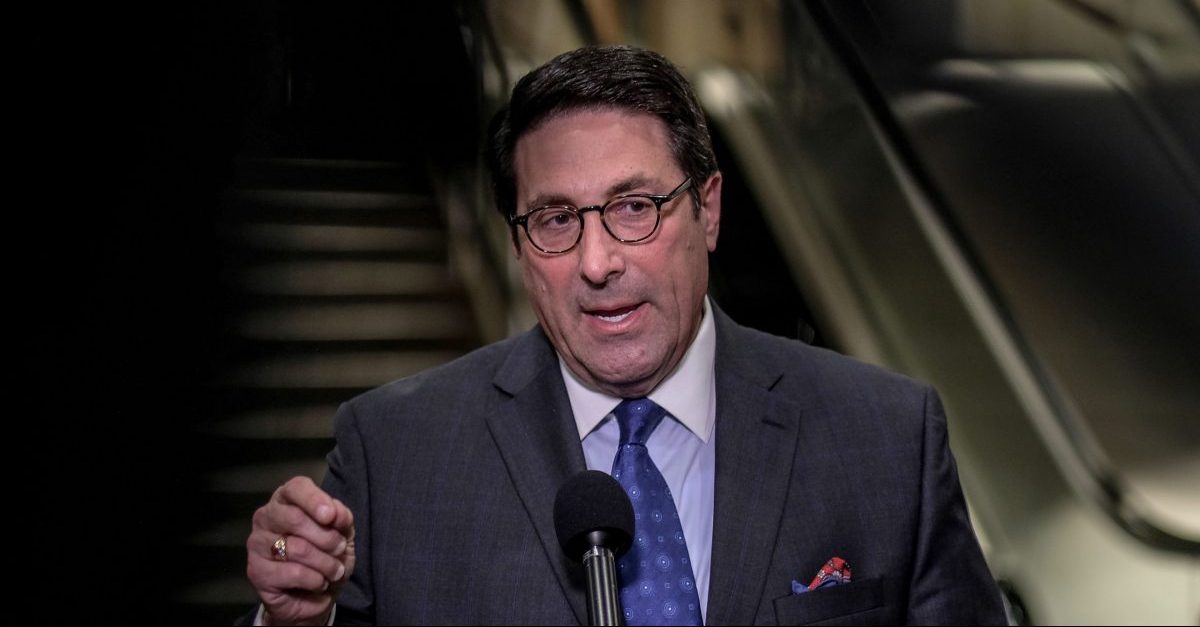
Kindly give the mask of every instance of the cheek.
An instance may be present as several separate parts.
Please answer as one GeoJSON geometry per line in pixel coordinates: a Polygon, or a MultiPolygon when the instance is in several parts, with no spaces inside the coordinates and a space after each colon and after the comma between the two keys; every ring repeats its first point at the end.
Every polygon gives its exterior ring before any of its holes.
{"type": "Polygon", "coordinates": [[[677,247],[677,254],[671,256],[670,263],[675,267],[662,269],[667,272],[671,272],[685,285],[692,285],[701,279],[701,275],[706,275],[709,250],[702,231],[697,230],[690,230],[682,239],[681,245],[677,247]]]}
{"type": "Polygon", "coordinates": [[[562,268],[533,263],[527,258],[522,265],[522,277],[527,294],[535,301],[534,305],[539,308],[549,308],[554,306],[557,300],[562,300],[565,296],[556,293],[556,285],[562,285],[561,278],[562,268]]]}

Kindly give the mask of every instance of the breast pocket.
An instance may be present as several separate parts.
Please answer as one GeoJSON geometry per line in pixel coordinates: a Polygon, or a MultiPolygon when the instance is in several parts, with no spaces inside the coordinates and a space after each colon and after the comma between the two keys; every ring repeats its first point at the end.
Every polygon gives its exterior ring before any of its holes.
{"type": "Polygon", "coordinates": [[[857,625],[887,622],[884,610],[884,594],[882,578],[873,578],[818,589],[798,595],[793,594],[775,599],[774,604],[777,622],[781,625],[803,625],[810,624],[833,625],[857,625]]]}

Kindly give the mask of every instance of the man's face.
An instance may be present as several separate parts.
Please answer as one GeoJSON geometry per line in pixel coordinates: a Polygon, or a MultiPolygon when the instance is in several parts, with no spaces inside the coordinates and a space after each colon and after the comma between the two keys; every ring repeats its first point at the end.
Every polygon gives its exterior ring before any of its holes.
{"type": "MultiPolygon", "coordinates": [[[[585,213],[582,239],[575,248],[563,254],[543,254],[522,235],[518,254],[525,286],[536,315],[567,366],[587,385],[618,397],[632,398],[646,395],[675,368],[687,350],[699,327],[708,280],[708,253],[715,249],[719,229],[721,176],[718,172],[706,181],[694,181],[703,203],[698,219],[688,192],[663,205],[660,228],[648,240],[629,245],[617,241],[604,229],[599,212],[585,213]]],[[[669,151],[667,128],[657,117],[640,113],[606,109],[570,112],[551,119],[518,139],[515,152],[518,215],[545,204],[602,205],[619,193],[668,194],[687,178],[669,151]]]]}

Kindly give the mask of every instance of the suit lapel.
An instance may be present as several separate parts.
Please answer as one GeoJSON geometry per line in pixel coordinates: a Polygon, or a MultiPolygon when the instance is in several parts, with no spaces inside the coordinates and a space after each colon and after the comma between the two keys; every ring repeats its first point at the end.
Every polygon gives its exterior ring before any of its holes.
{"type": "Polygon", "coordinates": [[[707,620],[708,624],[752,624],[761,601],[772,555],[775,549],[791,477],[799,427],[799,408],[771,391],[783,376],[782,369],[773,366],[773,361],[750,346],[748,332],[740,328],[714,306],[718,337],[716,357],[717,414],[716,431],[716,466],[712,564],[707,620]]]}
{"type": "Polygon", "coordinates": [[[512,481],[579,623],[586,621],[586,605],[582,584],[571,576],[571,564],[558,543],[553,520],[553,507],[558,488],[571,476],[587,468],[570,404],[552,346],[539,328],[522,337],[493,381],[503,395],[496,411],[488,414],[487,423],[512,481]]]}

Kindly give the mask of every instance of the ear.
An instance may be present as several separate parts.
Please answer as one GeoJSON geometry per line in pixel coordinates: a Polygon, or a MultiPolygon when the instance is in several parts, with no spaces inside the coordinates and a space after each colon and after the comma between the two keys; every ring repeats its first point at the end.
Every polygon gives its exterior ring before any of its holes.
{"type": "Polygon", "coordinates": [[[505,217],[505,226],[508,228],[510,249],[514,258],[520,260],[522,256],[521,229],[513,224],[505,217]]]}
{"type": "Polygon", "coordinates": [[[708,178],[700,192],[701,205],[699,218],[704,228],[706,241],[709,252],[715,251],[719,233],[721,210],[721,202],[722,176],[721,172],[717,171],[708,178]]]}

